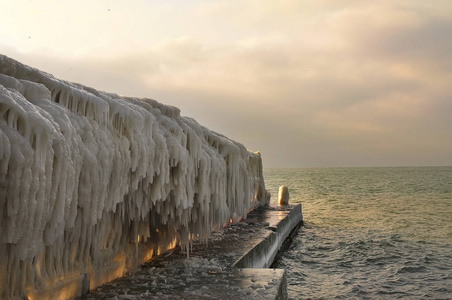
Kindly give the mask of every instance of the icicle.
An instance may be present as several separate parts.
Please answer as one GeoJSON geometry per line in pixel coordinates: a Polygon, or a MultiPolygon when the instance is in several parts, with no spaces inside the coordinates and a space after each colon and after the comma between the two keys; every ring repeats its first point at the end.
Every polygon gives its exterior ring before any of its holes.
{"type": "Polygon", "coordinates": [[[245,216],[250,209],[266,203],[267,199],[262,173],[261,155],[248,152],[244,146],[205,128],[192,119],[180,116],[179,109],[161,104],[154,100],[122,97],[98,91],[88,87],[59,80],[48,74],[25,66],[0,54],[0,268],[0,281],[12,282],[14,278],[23,278],[24,284],[0,284],[0,297],[26,297],[26,290],[38,292],[59,288],[56,282],[90,272],[93,286],[123,275],[126,268],[167,250],[179,243],[189,256],[194,240],[200,238],[206,240],[211,231],[227,223],[231,217],[235,221],[245,216]],[[27,275],[21,268],[14,267],[20,264],[28,267],[27,275]]]}

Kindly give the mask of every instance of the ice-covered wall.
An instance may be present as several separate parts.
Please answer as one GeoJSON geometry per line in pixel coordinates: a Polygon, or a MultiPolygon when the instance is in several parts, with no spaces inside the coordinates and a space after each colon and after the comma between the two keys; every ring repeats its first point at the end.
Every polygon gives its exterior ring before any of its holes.
{"type": "Polygon", "coordinates": [[[78,294],[89,277],[91,287],[123,275],[125,271],[178,244],[188,247],[190,239],[206,237],[214,228],[221,227],[231,219],[238,220],[252,208],[268,202],[268,196],[264,186],[260,153],[250,153],[244,146],[200,125],[193,118],[181,117],[178,108],[164,105],[150,99],[136,99],[102,92],[80,85],[59,80],[48,74],[22,64],[5,56],[0,56],[0,298],[5,299],[26,297],[40,299],[68,298],[78,294]]]}

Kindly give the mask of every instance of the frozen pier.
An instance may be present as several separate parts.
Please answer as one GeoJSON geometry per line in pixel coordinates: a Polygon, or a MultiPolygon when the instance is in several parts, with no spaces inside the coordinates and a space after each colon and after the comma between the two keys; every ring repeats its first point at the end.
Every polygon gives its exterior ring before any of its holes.
{"type": "Polygon", "coordinates": [[[65,81],[0,54],[0,299],[71,299],[124,275],[150,259],[178,246],[188,252],[194,240],[207,240],[211,232],[244,218],[250,210],[266,205],[270,199],[265,187],[260,153],[248,151],[245,146],[201,125],[191,118],[182,116],[179,109],[147,98],[127,97],[101,91],[75,83],[65,81]]]}
{"type": "Polygon", "coordinates": [[[191,118],[182,116],[179,109],[147,98],[126,97],[65,81],[0,54],[0,299],[62,300],[80,297],[99,299],[209,299],[229,297],[237,299],[249,298],[260,299],[285,297],[285,271],[268,269],[288,235],[302,221],[301,206],[268,207],[270,196],[265,187],[262,158],[259,152],[250,152],[245,146],[201,125],[191,118]]]}
{"type": "Polygon", "coordinates": [[[285,270],[279,269],[268,269],[286,239],[296,231],[302,223],[302,214],[301,205],[274,208],[270,207],[252,211],[245,220],[235,224],[230,224],[221,231],[212,234],[207,244],[195,241],[189,257],[178,248],[154,259],[147,263],[142,265],[140,269],[132,275],[123,277],[99,287],[81,299],[226,299],[287,299],[285,270]]]}

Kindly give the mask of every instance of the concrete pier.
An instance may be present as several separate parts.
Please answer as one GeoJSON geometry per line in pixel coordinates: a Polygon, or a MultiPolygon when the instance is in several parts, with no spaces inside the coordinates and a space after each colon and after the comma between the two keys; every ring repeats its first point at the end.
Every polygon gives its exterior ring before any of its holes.
{"type": "Polygon", "coordinates": [[[301,205],[294,206],[274,207],[252,211],[246,219],[236,224],[230,224],[222,230],[212,234],[207,243],[195,242],[188,258],[186,254],[177,248],[142,265],[140,269],[129,276],[123,277],[106,284],[92,291],[80,299],[227,299],[287,299],[285,270],[279,269],[268,269],[286,239],[298,229],[302,222],[302,214],[301,205]]]}

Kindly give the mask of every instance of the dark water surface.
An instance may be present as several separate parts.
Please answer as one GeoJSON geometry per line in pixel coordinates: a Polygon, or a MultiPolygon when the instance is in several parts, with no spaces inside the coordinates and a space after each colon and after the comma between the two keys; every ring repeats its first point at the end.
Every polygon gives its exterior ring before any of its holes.
{"type": "Polygon", "coordinates": [[[362,299],[394,299],[398,298],[413,299],[425,298],[438,299],[452,299],[452,167],[408,167],[404,168],[321,168],[299,169],[264,169],[267,188],[272,194],[272,201],[276,201],[280,184],[289,186],[291,203],[302,203],[305,223],[289,249],[278,262],[278,267],[287,269],[289,295],[291,299],[329,299],[333,298],[362,299]]]}

